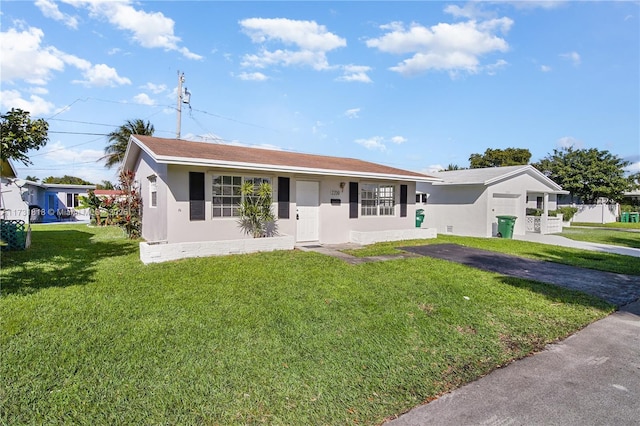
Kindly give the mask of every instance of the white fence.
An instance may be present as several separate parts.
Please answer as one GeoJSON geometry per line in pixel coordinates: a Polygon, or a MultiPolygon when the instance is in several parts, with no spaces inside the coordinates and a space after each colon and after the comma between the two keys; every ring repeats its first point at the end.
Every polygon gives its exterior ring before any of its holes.
{"type": "Polygon", "coordinates": [[[595,205],[576,205],[578,211],[572,219],[573,222],[580,222],[597,223],[602,224],[616,222],[619,214],[619,204],[597,204],[595,205]]]}
{"type": "Polygon", "coordinates": [[[563,222],[562,215],[555,217],[547,217],[545,222],[542,217],[538,216],[526,216],[526,232],[529,232],[545,234],[559,233],[562,232],[563,226],[563,222]]]}

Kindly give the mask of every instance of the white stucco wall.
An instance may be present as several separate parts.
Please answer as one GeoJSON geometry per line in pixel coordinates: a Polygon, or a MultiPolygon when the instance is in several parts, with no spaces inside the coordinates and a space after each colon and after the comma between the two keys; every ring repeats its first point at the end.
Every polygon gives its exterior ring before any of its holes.
{"type": "Polygon", "coordinates": [[[143,200],[143,238],[149,242],[160,241],[172,243],[235,240],[253,237],[245,235],[238,225],[237,218],[212,218],[212,183],[215,175],[231,175],[249,177],[264,177],[272,179],[274,213],[278,211],[278,177],[288,177],[290,181],[289,219],[279,218],[277,222],[279,234],[297,236],[296,209],[296,184],[297,180],[314,181],[319,182],[319,208],[318,242],[325,244],[336,244],[350,241],[350,231],[369,232],[387,230],[415,229],[415,182],[395,182],[368,180],[358,181],[358,183],[392,183],[396,186],[395,195],[396,201],[395,214],[391,216],[363,217],[360,213],[357,219],[349,219],[349,179],[314,175],[274,174],[217,169],[213,170],[202,167],[174,165],[166,166],[152,166],[152,160],[142,153],[137,166],[137,179],[141,184],[141,193],[143,200]],[[205,172],[205,220],[192,222],[189,218],[189,172],[205,172]],[[158,208],[150,207],[147,175],[157,174],[158,200],[158,208]],[[407,217],[400,217],[400,184],[407,184],[407,217]],[[340,200],[340,205],[332,204],[331,199],[340,200]]]}
{"type": "MultiPolygon", "coordinates": [[[[381,180],[362,180],[331,178],[319,178],[320,186],[319,190],[320,202],[320,211],[319,242],[323,244],[338,244],[351,241],[351,231],[362,232],[376,232],[386,230],[402,230],[415,228],[415,182],[393,182],[381,180]],[[363,216],[358,208],[358,218],[349,218],[349,182],[358,182],[360,191],[362,184],[371,183],[387,184],[392,183],[395,187],[395,210],[393,216],[363,216]],[[407,217],[400,217],[400,184],[407,184],[407,217]],[[331,199],[340,199],[340,205],[331,205],[331,199]],[[339,187],[344,182],[344,188],[339,187]]],[[[297,177],[301,180],[309,180],[309,177],[297,177]]],[[[295,194],[295,186],[291,194],[295,194]]],[[[295,185],[296,178],[293,179],[295,185]]]]}
{"type": "MultiPolygon", "coordinates": [[[[417,190],[428,194],[428,201],[425,208],[426,214],[425,220],[426,226],[435,228],[439,234],[451,234],[468,236],[487,237],[496,236],[498,225],[497,215],[513,215],[517,217],[513,231],[514,235],[524,235],[526,231],[526,224],[525,215],[527,206],[535,208],[536,200],[535,196],[539,194],[544,197],[544,193],[552,190],[545,183],[528,174],[524,173],[486,186],[481,184],[475,185],[436,185],[419,183],[417,190]],[[530,196],[527,204],[527,197],[528,192],[530,196]]],[[[555,210],[557,206],[555,194],[549,194],[549,201],[548,210],[555,210]]]]}
{"type": "Polygon", "coordinates": [[[9,220],[22,220],[28,223],[29,221],[29,217],[28,204],[23,199],[22,192],[20,188],[9,180],[5,178],[1,178],[0,185],[0,194],[1,198],[0,203],[0,217],[9,220]]]}
{"type": "Polygon", "coordinates": [[[419,206],[425,209],[425,225],[429,228],[435,228],[439,234],[449,234],[475,236],[486,236],[487,220],[487,194],[482,186],[443,186],[418,184],[420,191],[428,194],[426,206],[419,206]]]}
{"type": "Polygon", "coordinates": [[[156,164],[146,153],[142,152],[136,167],[136,175],[135,180],[139,182],[140,186],[140,192],[143,202],[142,215],[143,219],[142,232],[142,237],[148,241],[166,241],[168,237],[168,230],[167,213],[168,209],[167,166],[164,164],[156,164]],[[157,207],[151,207],[149,184],[149,176],[156,176],[157,198],[157,207]]]}

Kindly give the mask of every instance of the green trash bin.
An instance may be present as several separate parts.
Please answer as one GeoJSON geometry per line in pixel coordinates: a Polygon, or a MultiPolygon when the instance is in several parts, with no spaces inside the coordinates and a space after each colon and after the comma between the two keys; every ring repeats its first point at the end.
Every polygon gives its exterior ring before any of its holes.
{"type": "Polygon", "coordinates": [[[620,216],[620,222],[627,223],[630,221],[630,216],[629,212],[622,212],[620,216]]]}
{"type": "Polygon", "coordinates": [[[498,220],[498,232],[497,237],[511,239],[513,235],[513,231],[517,217],[515,216],[509,216],[506,215],[502,216],[496,216],[498,220]]]}
{"type": "Polygon", "coordinates": [[[640,213],[636,212],[632,212],[630,213],[629,214],[629,222],[637,223],[640,222],[640,213]]]}
{"type": "Polygon", "coordinates": [[[420,228],[424,220],[425,215],[424,214],[424,209],[417,209],[416,212],[416,217],[415,224],[416,228],[420,228]]]}

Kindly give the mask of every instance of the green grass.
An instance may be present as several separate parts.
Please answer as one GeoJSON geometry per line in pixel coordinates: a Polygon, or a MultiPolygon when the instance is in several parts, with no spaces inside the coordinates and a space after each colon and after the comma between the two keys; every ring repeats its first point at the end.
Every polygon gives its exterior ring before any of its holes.
{"type": "Polygon", "coordinates": [[[636,230],[640,230],[640,223],[632,222],[613,222],[604,224],[583,222],[572,222],[571,225],[573,227],[585,227],[604,228],[627,229],[636,230]]]}
{"type": "MultiPolygon", "coordinates": [[[[625,274],[640,275],[640,259],[627,256],[555,246],[511,239],[491,238],[479,238],[441,235],[433,239],[378,243],[358,249],[344,250],[350,254],[360,257],[365,257],[398,254],[402,252],[399,248],[405,246],[450,243],[509,254],[534,259],[548,261],[574,266],[625,274]]],[[[640,235],[633,234],[629,238],[638,238],[640,235]]]]}
{"type": "Polygon", "coordinates": [[[0,420],[7,424],[225,424],[378,424],[438,395],[477,378],[516,358],[520,358],[612,312],[612,306],[586,295],[535,282],[505,277],[434,259],[414,258],[354,265],[313,252],[289,251],[188,260],[145,266],[139,262],[136,243],[126,240],[118,229],[69,225],[34,227],[32,249],[2,254],[0,314],[0,344],[1,352],[0,420]]]}
{"type": "Polygon", "coordinates": [[[640,232],[632,232],[617,228],[611,228],[611,229],[576,227],[573,226],[568,228],[564,228],[562,233],[558,235],[574,240],[613,245],[634,248],[640,248],[640,232]]]}

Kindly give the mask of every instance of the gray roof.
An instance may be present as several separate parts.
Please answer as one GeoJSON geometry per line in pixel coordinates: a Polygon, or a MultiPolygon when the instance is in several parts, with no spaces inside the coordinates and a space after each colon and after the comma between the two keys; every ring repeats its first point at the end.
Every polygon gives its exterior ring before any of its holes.
{"type": "Polygon", "coordinates": [[[489,185],[522,174],[528,174],[546,184],[551,188],[557,191],[562,191],[561,187],[531,165],[519,165],[513,166],[469,169],[448,171],[436,172],[430,174],[433,176],[442,179],[442,182],[437,182],[433,185],[489,185]]]}

